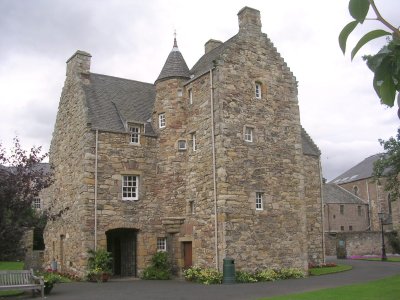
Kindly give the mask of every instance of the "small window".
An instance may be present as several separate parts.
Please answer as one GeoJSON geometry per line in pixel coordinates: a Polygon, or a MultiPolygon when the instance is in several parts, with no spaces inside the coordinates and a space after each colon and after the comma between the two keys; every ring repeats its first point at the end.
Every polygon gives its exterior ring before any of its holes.
{"type": "Polygon", "coordinates": [[[353,230],[353,226],[350,225],[349,227],[349,231],[352,231],[353,230]]]}
{"type": "Polygon", "coordinates": [[[344,205],[340,205],[340,214],[344,214],[344,205]]]}
{"type": "Polygon", "coordinates": [[[164,237],[160,238],[157,238],[157,251],[160,252],[165,252],[167,251],[167,247],[166,238],[164,237]]]}
{"type": "Polygon", "coordinates": [[[262,95],[261,83],[257,82],[255,84],[255,96],[257,99],[261,99],[262,95]]]}
{"type": "Polygon", "coordinates": [[[178,143],[178,150],[186,150],[186,141],[184,140],[179,140],[178,143]]]}
{"type": "Polygon", "coordinates": [[[354,195],[358,196],[358,193],[359,191],[357,186],[355,186],[353,187],[354,195]]]}
{"type": "Polygon", "coordinates": [[[178,89],[177,93],[178,97],[182,97],[183,96],[183,92],[182,89],[178,89]]]}
{"type": "Polygon", "coordinates": [[[192,143],[192,150],[195,151],[197,150],[196,135],[196,133],[192,133],[191,135],[192,143]]]}
{"type": "Polygon", "coordinates": [[[360,206],[357,207],[358,215],[359,216],[363,215],[362,214],[362,207],[360,206]]]}
{"type": "Polygon", "coordinates": [[[161,113],[160,115],[159,113],[159,128],[163,128],[166,127],[166,122],[165,113],[161,113]]]}
{"type": "Polygon", "coordinates": [[[139,176],[129,175],[125,175],[123,176],[122,189],[122,200],[138,200],[138,194],[139,176]]]}
{"type": "Polygon", "coordinates": [[[41,199],[37,197],[35,197],[33,201],[33,208],[36,209],[41,209],[42,207],[41,203],[41,199]]]}
{"type": "Polygon", "coordinates": [[[263,193],[259,192],[256,192],[256,196],[255,200],[256,206],[256,210],[263,210],[263,193]]]}
{"type": "Polygon", "coordinates": [[[344,231],[344,226],[341,226],[341,231],[344,231]]]}
{"type": "Polygon", "coordinates": [[[189,202],[190,214],[195,214],[195,208],[194,201],[191,201],[189,202]]]}
{"type": "Polygon", "coordinates": [[[140,144],[140,126],[134,125],[133,125],[129,127],[130,133],[130,143],[133,144],[140,144]]]}
{"type": "Polygon", "coordinates": [[[248,142],[253,142],[253,128],[249,127],[245,127],[244,140],[248,142]]]}
{"type": "Polygon", "coordinates": [[[193,104],[193,94],[192,89],[189,89],[188,92],[189,104],[193,104]]]}

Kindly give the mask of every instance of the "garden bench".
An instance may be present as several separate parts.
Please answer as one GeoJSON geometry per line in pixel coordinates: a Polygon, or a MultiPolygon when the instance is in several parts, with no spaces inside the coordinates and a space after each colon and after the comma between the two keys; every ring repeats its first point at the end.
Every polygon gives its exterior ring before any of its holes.
{"type": "Polygon", "coordinates": [[[15,290],[19,289],[32,290],[33,295],[36,289],[41,292],[41,297],[44,298],[44,282],[42,278],[34,275],[32,268],[31,270],[12,270],[0,271],[0,290],[15,290]]]}

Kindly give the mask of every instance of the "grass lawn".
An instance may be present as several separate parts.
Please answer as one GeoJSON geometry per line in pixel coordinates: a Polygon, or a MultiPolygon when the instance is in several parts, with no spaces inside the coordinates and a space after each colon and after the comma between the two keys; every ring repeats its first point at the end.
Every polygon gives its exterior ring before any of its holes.
{"type": "Polygon", "coordinates": [[[400,293],[400,275],[396,275],[396,276],[374,281],[368,283],[358,284],[335,288],[326,289],[298,294],[293,294],[285,296],[282,296],[267,298],[262,299],[277,300],[321,300],[319,299],[328,300],[352,300],[356,299],[363,300],[398,300],[400,293]]]}
{"type": "MultiPolygon", "coordinates": [[[[400,262],[400,257],[388,257],[386,261],[389,262],[400,262]]],[[[359,260],[375,261],[382,261],[381,258],[362,258],[359,260]]]]}
{"type": "MultiPolygon", "coordinates": [[[[24,263],[22,262],[5,262],[1,261],[0,264],[0,270],[22,270],[24,265],[24,263]]],[[[23,293],[23,291],[19,290],[8,290],[6,291],[0,291],[0,297],[3,296],[12,296],[19,295],[23,293]]]]}
{"type": "Polygon", "coordinates": [[[338,265],[334,267],[329,267],[313,268],[309,269],[309,272],[311,276],[316,276],[334,273],[346,271],[352,269],[352,266],[348,265],[338,265]]]}

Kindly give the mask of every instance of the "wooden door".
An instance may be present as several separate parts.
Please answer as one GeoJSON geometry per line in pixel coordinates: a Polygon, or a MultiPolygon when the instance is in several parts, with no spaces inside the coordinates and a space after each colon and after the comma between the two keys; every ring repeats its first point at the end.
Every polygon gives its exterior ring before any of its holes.
{"type": "Polygon", "coordinates": [[[121,237],[121,276],[136,276],[136,246],[135,235],[131,233],[121,237]]]}
{"type": "Polygon", "coordinates": [[[191,267],[192,265],[192,242],[184,242],[183,245],[184,263],[184,267],[185,269],[191,267]]]}

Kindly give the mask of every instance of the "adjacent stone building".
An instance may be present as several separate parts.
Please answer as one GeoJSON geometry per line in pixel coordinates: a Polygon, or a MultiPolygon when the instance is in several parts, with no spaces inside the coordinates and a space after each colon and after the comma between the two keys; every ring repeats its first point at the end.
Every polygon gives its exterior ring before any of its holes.
{"type": "Polygon", "coordinates": [[[265,267],[294,267],[306,269],[309,262],[319,263],[324,260],[320,152],[300,124],[296,79],[265,33],[261,32],[260,11],[246,7],[239,11],[239,33],[225,42],[211,40],[205,44],[205,53],[190,70],[186,64],[176,42],[154,84],[90,73],[91,55],[79,50],[67,61],[67,74],[60,102],[50,150],[50,162],[54,167],[55,181],[51,188],[50,217],[45,234],[45,261],[57,260],[60,269],[83,275],[86,269],[87,250],[101,247],[113,252],[113,274],[138,277],[156,251],[167,251],[176,272],[193,264],[221,269],[223,257],[233,257],[237,269],[249,270],[265,267]]]}
{"type": "Polygon", "coordinates": [[[358,231],[364,231],[369,230],[369,215],[368,204],[354,194],[335,184],[324,184],[323,189],[324,211],[324,227],[325,231],[330,233],[335,232],[358,231]]]}
{"type": "Polygon", "coordinates": [[[390,195],[384,188],[384,179],[377,181],[373,176],[373,168],[375,161],[377,161],[382,154],[377,154],[366,158],[361,162],[335,178],[330,182],[338,185],[362,199],[368,204],[369,210],[369,225],[367,230],[375,231],[379,231],[381,227],[378,213],[385,213],[385,217],[384,221],[386,230],[400,229],[400,205],[398,199],[393,199],[390,195]]]}

